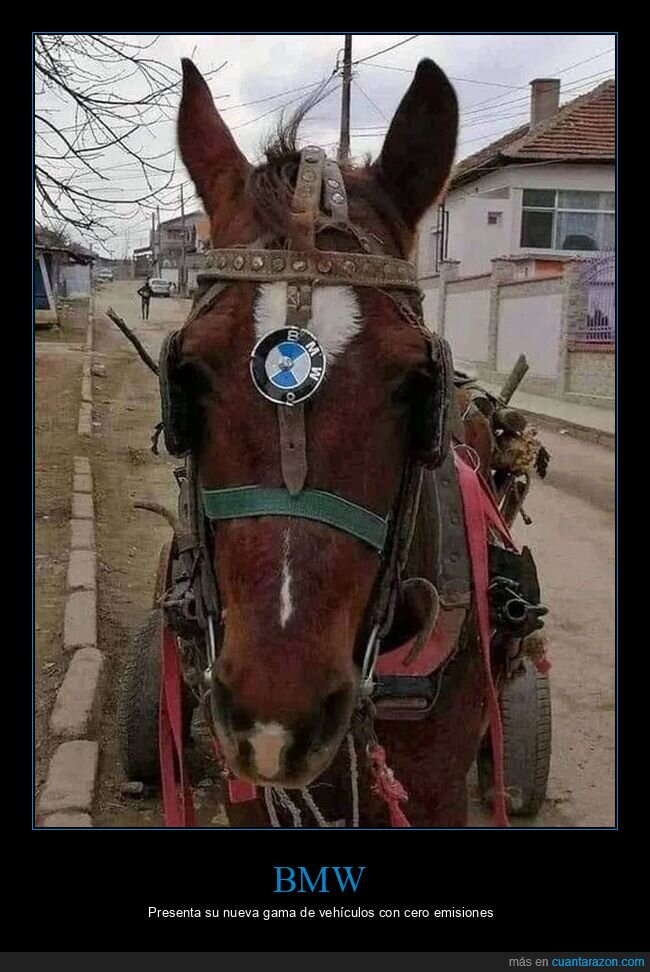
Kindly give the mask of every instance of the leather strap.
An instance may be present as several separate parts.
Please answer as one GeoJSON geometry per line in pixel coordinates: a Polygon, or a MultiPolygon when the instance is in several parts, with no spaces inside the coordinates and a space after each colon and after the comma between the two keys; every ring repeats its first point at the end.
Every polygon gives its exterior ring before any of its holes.
{"type": "Polygon", "coordinates": [[[295,188],[290,207],[290,219],[292,248],[313,250],[315,246],[315,223],[320,210],[320,198],[325,155],[322,149],[309,146],[301,154],[295,188]]]}
{"type": "Polygon", "coordinates": [[[454,450],[454,459],[463,501],[465,523],[474,588],[476,619],[483,663],[493,761],[493,814],[496,827],[508,827],[505,787],[503,733],[499,703],[491,663],[491,644],[488,590],[489,585],[488,540],[488,522],[498,519],[489,510],[493,504],[486,490],[482,488],[480,477],[462,457],[460,450],[454,450]]]}
{"type": "Polygon", "coordinates": [[[389,288],[421,292],[414,264],[398,258],[377,254],[301,249],[282,250],[245,248],[240,247],[210,251],[206,257],[206,269],[196,277],[200,285],[222,280],[243,280],[255,282],[274,282],[281,281],[374,287],[378,289],[389,288]]]}
{"type": "Polygon", "coordinates": [[[185,769],[183,753],[182,702],[182,676],[176,637],[167,624],[163,622],[161,641],[161,686],[159,716],[159,748],[164,815],[166,827],[195,827],[195,816],[191,789],[185,769]]]}
{"type": "Polygon", "coordinates": [[[302,403],[291,407],[278,406],[277,411],[279,427],[281,467],[284,482],[290,495],[294,496],[301,492],[305,484],[307,472],[305,427],[304,422],[304,409],[302,403]]]}
{"type": "Polygon", "coordinates": [[[388,531],[389,517],[384,519],[378,514],[334,494],[318,490],[305,490],[294,496],[284,489],[253,486],[220,489],[202,489],[202,499],[205,515],[212,520],[224,520],[263,516],[288,516],[308,519],[323,523],[347,533],[367,543],[380,553],[384,550],[388,531]]]}
{"type": "Polygon", "coordinates": [[[397,505],[397,515],[390,547],[373,604],[371,619],[371,628],[377,627],[380,641],[386,636],[391,627],[412,540],[421,491],[423,471],[419,464],[408,461],[397,505]]]}
{"type": "Polygon", "coordinates": [[[323,186],[324,208],[331,213],[332,220],[343,223],[348,223],[348,211],[347,196],[343,178],[338,164],[332,160],[326,160],[323,169],[323,186]]]}
{"type": "MultiPolygon", "coordinates": [[[[292,405],[277,405],[280,441],[281,468],[284,482],[291,495],[295,495],[303,489],[307,475],[306,441],[304,407],[300,404],[292,405]]],[[[302,330],[307,329],[310,322],[312,293],[310,285],[300,285],[290,284],[287,288],[287,326],[302,330]]]]}

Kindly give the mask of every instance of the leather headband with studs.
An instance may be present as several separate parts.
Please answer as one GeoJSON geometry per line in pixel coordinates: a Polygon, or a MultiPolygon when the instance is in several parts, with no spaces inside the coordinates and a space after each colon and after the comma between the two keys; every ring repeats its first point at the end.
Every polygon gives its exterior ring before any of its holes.
{"type": "Polygon", "coordinates": [[[242,280],[267,282],[286,281],[300,283],[348,285],[380,288],[391,287],[416,291],[420,290],[414,265],[410,261],[384,256],[324,251],[312,251],[249,249],[237,247],[209,251],[206,262],[207,269],[198,275],[198,283],[220,280],[242,280]]]}

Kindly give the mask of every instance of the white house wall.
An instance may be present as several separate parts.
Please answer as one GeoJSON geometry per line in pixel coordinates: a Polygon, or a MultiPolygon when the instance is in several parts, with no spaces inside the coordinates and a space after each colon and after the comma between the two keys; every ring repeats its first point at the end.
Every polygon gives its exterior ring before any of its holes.
{"type": "MultiPolygon", "coordinates": [[[[449,230],[447,259],[460,262],[459,275],[465,276],[490,272],[492,259],[504,256],[514,256],[529,253],[540,256],[557,254],[570,255],[569,251],[540,250],[520,247],[522,191],[527,188],[570,189],[607,192],[615,192],[615,174],[613,165],[544,164],[508,166],[486,174],[476,181],[451,191],[446,198],[445,204],[449,214],[449,230]],[[487,198],[482,194],[500,189],[509,189],[510,199],[487,198]],[[492,211],[502,212],[501,225],[488,225],[487,213],[492,211]]],[[[424,278],[432,273],[429,264],[429,238],[437,223],[437,206],[426,213],[420,223],[418,249],[418,267],[420,276],[424,278]]]]}
{"type": "Polygon", "coordinates": [[[471,292],[454,293],[448,290],[445,312],[445,338],[449,341],[455,361],[468,364],[473,363],[486,362],[488,358],[488,333],[490,310],[490,290],[487,288],[471,292]]]}
{"type": "Polygon", "coordinates": [[[562,293],[505,297],[503,291],[507,288],[501,288],[502,294],[499,303],[499,314],[497,348],[497,372],[509,373],[520,354],[524,353],[528,361],[531,376],[546,378],[556,378],[558,373],[558,360],[561,329],[562,293]]]}

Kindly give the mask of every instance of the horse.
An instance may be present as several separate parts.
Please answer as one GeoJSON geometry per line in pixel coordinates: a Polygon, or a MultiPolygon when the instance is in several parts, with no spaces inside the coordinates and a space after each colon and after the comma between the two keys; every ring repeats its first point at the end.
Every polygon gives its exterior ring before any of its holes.
{"type": "Polygon", "coordinates": [[[421,60],[390,124],[378,159],[363,166],[331,163],[317,147],[298,149],[296,122],[282,127],[259,166],[249,164],[216,108],[208,86],[193,62],[184,58],[178,137],[181,155],[210,221],[211,245],[226,282],[199,298],[178,337],[176,350],[186,398],[193,403],[193,451],[204,496],[222,504],[212,521],[211,558],[220,600],[220,630],[210,677],[210,706],[218,743],[231,775],[262,788],[267,800],[237,804],[228,811],[233,826],[290,825],[300,811],[303,825],[346,822],[369,828],[394,824],[395,799],[408,795],[408,824],[417,828],[467,826],[467,777],[488,721],[488,676],[481,652],[472,595],[448,613],[447,650],[437,678],[436,696],[425,717],[375,721],[367,696],[369,677],[391,650],[413,641],[446,606],[438,603],[440,524],[430,467],[439,466],[444,455],[431,456],[430,441],[449,406],[441,391],[440,344],[423,324],[417,281],[408,266],[421,216],[445,194],[456,149],[459,110],[454,88],[433,60],[421,60]],[[386,547],[367,541],[374,518],[393,530],[406,523],[407,555],[386,589],[386,547]],[[246,489],[280,505],[241,514],[223,509],[246,489]],[[305,399],[286,391],[297,357],[307,362],[305,399]],[[328,496],[335,512],[311,516],[304,513],[310,501],[326,505],[328,496]],[[369,745],[355,746],[355,738],[373,739],[381,756],[379,770],[369,745]],[[388,591],[382,625],[376,624],[376,603],[388,591]],[[344,504],[359,525],[341,528],[344,504]],[[383,779],[393,798],[379,799],[383,779]]]}

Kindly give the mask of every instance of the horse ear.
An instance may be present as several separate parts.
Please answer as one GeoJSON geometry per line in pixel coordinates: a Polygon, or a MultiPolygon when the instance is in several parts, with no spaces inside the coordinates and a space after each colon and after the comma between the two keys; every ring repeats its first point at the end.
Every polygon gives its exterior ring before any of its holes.
{"type": "Polygon", "coordinates": [[[178,120],[178,139],[182,159],[204,204],[205,210],[211,217],[225,201],[234,199],[242,192],[250,165],[237,146],[227,126],[218,113],[208,86],[191,59],[182,58],[183,80],[182,96],[178,120]]]}
{"type": "Polygon", "coordinates": [[[458,105],[455,91],[443,71],[432,60],[424,59],[418,65],[415,75],[392,120],[380,155],[373,167],[376,176],[398,207],[409,228],[414,229],[423,213],[439,198],[447,183],[455,153],[458,125],[458,105]]]}

